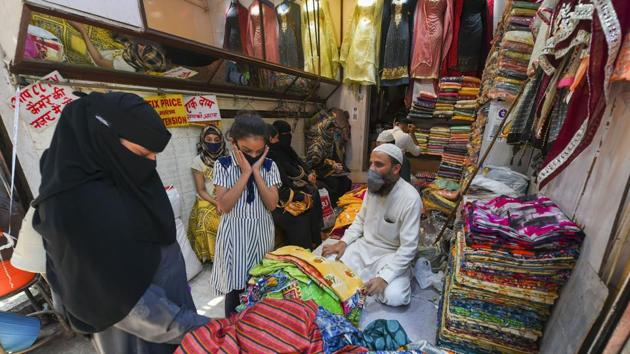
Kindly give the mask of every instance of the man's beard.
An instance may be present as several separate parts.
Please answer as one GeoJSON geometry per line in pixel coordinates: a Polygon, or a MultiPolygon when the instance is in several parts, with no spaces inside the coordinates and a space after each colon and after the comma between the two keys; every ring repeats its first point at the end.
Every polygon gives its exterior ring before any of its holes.
{"type": "Polygon", "coordinates": [[[389,173],[383,176],[383,178],[385,182],[379,190],[374,192],[369,192],[382,197],[386,196],[391,192],[396,183],[396,182],[393,175],[391,171],[389,173]]]}

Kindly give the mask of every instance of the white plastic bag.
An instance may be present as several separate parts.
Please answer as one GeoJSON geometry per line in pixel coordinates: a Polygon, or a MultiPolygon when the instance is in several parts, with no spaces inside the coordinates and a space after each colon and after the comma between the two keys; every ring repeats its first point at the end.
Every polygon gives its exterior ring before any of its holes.
{"type": "Polygon", "coordinates": [[[426,289],[431,286],[434,286],[437,290],[441,289],[444,277],[444,273],[441,271],[433,274],[430,261],[425,258],[419,258],[416,263],[414,267],[413,274],[416,280],[422,289],[426,289]]]}
{"type": "Polygon", "coordinates": [[[177,218],[181,218],[181,198],[179,193],[175,187],[173,186],[165,186],[166,192],[172,207],[174,214],[174,216],[177,220],[177,218]]]}
{"type": "Polygon", "coordinates": [[[185,226],[180,218],[175,218],[176,230],[176,238],[181,250],[185,263],[187,278],[189,281],[202,271],[202,265],[198,259],[191,246],[188,240],[185,226]]]}
{"type": "Polygon", "coordinates": [[[334,211],[332,207],[332,203],[328,191],[324,188],[318,190],[319,191],[321,202],[323,221],[323,229],[328,229],[334,226],[335,222],[335,216],[334,211]]]}

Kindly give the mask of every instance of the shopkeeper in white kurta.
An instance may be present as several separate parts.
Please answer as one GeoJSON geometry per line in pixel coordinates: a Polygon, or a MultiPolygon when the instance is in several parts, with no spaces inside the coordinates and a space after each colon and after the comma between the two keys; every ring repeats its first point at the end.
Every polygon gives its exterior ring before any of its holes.
{"type": "Polygon", "coordinates": [[[368,173],[368,192],[364,200],[360,211],[340,242],[324,246],[323,253],[325,257],[334,254],[357,273],[366,282],[364,290],[368,295],[375,296],[378,301],[391,306],[409,305],[411,297],[411,266],[417,251],[419,239],[420,217],[422,210],[422,204],[419,194],[414,187],[399,177],[403,158],[402,151],[393,144],[383,144],[374,149],[370,158],[370,169],[368,173]]]}

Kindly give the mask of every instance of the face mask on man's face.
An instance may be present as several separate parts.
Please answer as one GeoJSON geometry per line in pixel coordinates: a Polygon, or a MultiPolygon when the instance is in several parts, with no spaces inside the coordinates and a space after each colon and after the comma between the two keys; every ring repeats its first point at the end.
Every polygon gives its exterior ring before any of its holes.
{"type": "Polygon", "coordinates": [[[382,175],[370,169],[368,172],[367,185],[368,191],[372,193],[378,193],[382,188],[385,183],[385,180],[382,175]]]}

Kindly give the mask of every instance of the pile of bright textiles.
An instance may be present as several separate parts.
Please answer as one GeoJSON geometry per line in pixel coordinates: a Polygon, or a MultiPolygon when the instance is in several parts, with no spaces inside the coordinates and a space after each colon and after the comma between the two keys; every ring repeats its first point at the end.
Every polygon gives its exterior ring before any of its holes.
{"type": "Polygon", "coordinates": [[[339,239],[344,235],[345,231],[353,222],[361,207],[364,198],[368,188],[362,185],[360,187],[344,194],[338,201],[337,206],[342,209],[342,210],[337,217],[333,228],[329,236],[330,238],[339,239]]]}
{"type": "Polygon", "coordinates": [[[435,155],[442,155],[444,152],[444,148],[448,145],[450,138],[450,131],[449,127],[441,126],[435,126],[430,129],[430,132],[428,146],[428,153],[435,155]]]}
{"type": "Polygon", "coordinates": [[[265,298],[313,300],[320,306],[334,314],[345,316],[354,324],[358,325],[365,298],[359,291],[363,284],[360,278],[349,268],[343,263],[336,261],[330,261],[316,255],[305,249],[294,246],[286,246],[266,254],[261,262],[250,270],[251,277],[245,291],[241,296],[241,304],[236,311],[242,311],[254,305],[265,298]]]}
{"type": "Polygon", "coordinates": [[[418,146],[420,147],[422,155],[423,154],[427,154],[429,150],[428,146],[429,144],[430,131],[429,129],[421,128],[416,131],[415,135],[418,142],[418,146]]]}
{"type": "Polygon", "coordinates": [[[424,171],[420,171],[415,174],[415,182],[414,184],[419,191],[420,191],[432,184],[435,180],[437,176],[436,173],[432,172],[424,171]]]}
{"type": "Polygon", "coordinates": [[[449,214],[456,206],[456,200],[458,196],[460,188],[460,184],[450,179],[446,179],[438,177],[421,193],[424,209],[428,211],[433,210],[438,211],[444,214],[449,214]]]}
{"type": "Polygon", "coordinates": [[[534,44],[534,39],[529,27],[529,25],[535,15],[540,4],[533,1],[513,1],[509,14],[508,31],[504,33],[500,46],[498,64],[498,72],[488,96],[493,99],[503,99],[512,102],[522,89],[524,82],[528,76],[527,71],[534,44]]]}
{"type": "Polygon", "coordinates": [[[421,91],[417,98],[414,101],[410,110],[408,114],[408,118],[413,119],[432,119],[438,97],[432,93],[424,91],[421,91]]]}
{"type": "Polygon", "coordinates": [[[185,336],[175,354],[204,353],[309,353],[357,353],[394,351],[409,344],[409,338],[399,323],[394,320],[376,320],[370,324],[361,332],[345,318],[331,313],[311,300],[266,298],[238,314],[226,319],[214,320],[203,326],[192,331],[185,336]]]}
{"type": "Polygon", "coordinates": [[[449,144],[445,147],[438,173],[439,177],[451,179],[458,182],[461,178],[468,151],[468,147],[467,147],[471,132],[471,126],[452,126],[450,129],[450,133],[449,144]]]}
{"type": "Polygon", "coordinates": [[[567,218],[549,198],[542,196],[512,198],[500,196],[486,202],[477,201],[468,203],[464,207],[465,229],[458,236],[451,252],[452,259],[440,311],[440,324],[438,334],[438,345],[451,350],[472,353],[536,353],[538,349],[544,326],[562,286],[566,283],[577,260],[584,235],[578,226],[567,218]]]}

